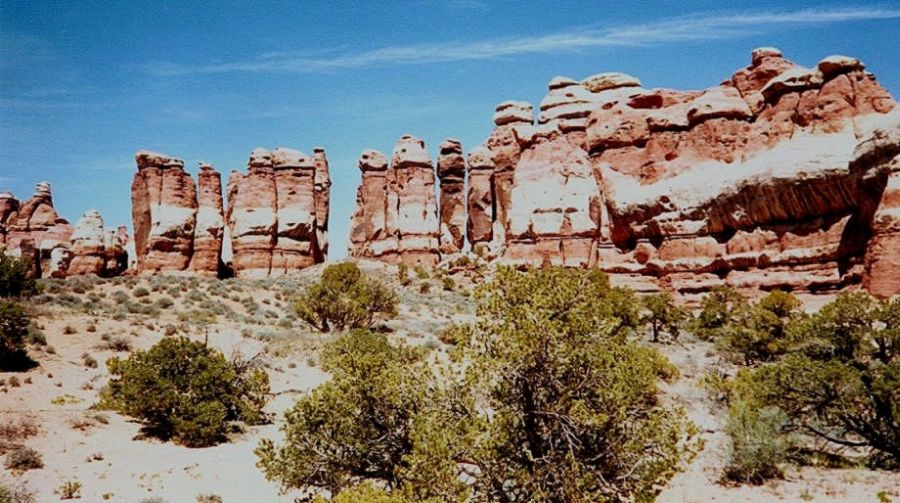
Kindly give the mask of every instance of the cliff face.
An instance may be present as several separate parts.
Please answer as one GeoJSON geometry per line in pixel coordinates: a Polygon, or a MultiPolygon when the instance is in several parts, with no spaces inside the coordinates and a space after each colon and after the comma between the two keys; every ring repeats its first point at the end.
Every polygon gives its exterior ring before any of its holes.
{"type": "MultiPolygon", "coordinates": [[[[531,104],[512,101],[499,104],[494,115],[495,128],[483,145],[470,151],[467,168],[466,237],[472,250],[488,258],[519,264],[597,267],[612,273],[647,278],[657,286],[683,292],[703,291],[719,283],[748,288],[835,289],[859,283],[878,294],[900,293],[897,199],[897,115],[894,100],[857,58],[830,55],[812,68],[803,68],[784,58],[776,48],[755,49],[750,64],[716,86],[698,92],[643,88],[639,79],[620,73],[602,73],[580,80],[557,76],[550,82],[535,125],[531,104]]],[[[434,171],[423,148],[414,149],[418,176],[412,184],[404,168],[381,171],[364,171],[350,255],[397,260],[393,253],[372,253],[372,245],[387,237],[398,251],[410,246],[429,251],[428,263],[466,247],[458,240],[462,148],[448,142],[442,146],[438,164],[441,187],[439,211],[433,211],[428,198],[434,171]],[[362,224],[385,201],[385,223],[393,220],[386,214],[415,215],[420,229],[404,245],[403,228],[362,224]],[[440,215],[438,226],[432,225],[432,214],[440,215]]]]}
{"type": "Polygon", "coordinates": [[[31,275],[41,277],[66,277],[70,255],[70,242],[73,232],[71,224],[57,213],[53,205],[51,186],[48,182],[37,183],[35,194],[28,200],[20,203],[11,193],[0,193],[0,248],[4,248],[12,255],[24,258],[29,262],[31,275]]]}

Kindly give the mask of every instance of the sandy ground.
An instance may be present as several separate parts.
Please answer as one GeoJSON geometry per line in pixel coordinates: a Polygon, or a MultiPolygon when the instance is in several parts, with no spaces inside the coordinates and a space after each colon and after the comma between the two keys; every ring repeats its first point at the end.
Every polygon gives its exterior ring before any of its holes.
{"type": "MultiPolygon", "coordinates": [[[[79,481],[82,501],[138,502],[155,496],[171,503],[192,502],[202,493],[220,494],[226,502],[291,502],[298,493],[280,494],[278,486],[266,480],[255,464],[254,450],[261,438],[280,439],[281,413],[303,394],[328,378],[317,366],[317,350],[329,337],[309,332],[299,321],[285,318],[291,310],[288,292],[296,291],[318,274],[319,267],[292,282],[230,282],[224,292],[209,287],[213,279],[186,285],[182,279],[103,281],[75,294],[68,283],[53,299],[34,308],[49,345],[29,352],[40,366],[26,373],[0,373],[0,426],[30,419],[40,427],[37,435],[17,441],[41,452],[45,467],[20,473],[1,472],[1,483],[26,486],[40,502],[60,501],[55,491],[66,481],[79,481]],[[163,337],[169,324],[196,340],[205,339],[228,355],[236,351],[245,357],[258,356],[268,368],[274,396],[266,408],[275,418],[272,424],[250,428],[230,438],[231,442],[203,449],[191,449],[139,436],[139,424],[114,412],[89,410],[108,377],[104,362],[118,353],[103,347],[103,333],[128,338],[133,349],[148,348],[163,337]],[[144,303],[154,303],[180,284],[185,289],[172,306],[156,314],[115,315],[114,293],[144,287],[150,292],[144,303]],[[176,313],[198,308],[206,300],[227,306],[234,311],[208,327],[179,319],[176,313]],[[62,301],[68,293],[84,301],[93,293],[93,300],[74,308],[62,301]],[[95,369],[84,365],[83,353],[88,353],[99,362],[95,369]],[[9,385],[14,374],[21,382],[19,387],[9,385]],[[248,310],[248,296],[257,304],[248,310]],[[203,294],[186,299],[195,290],[203,294]]],[[[740,501],[750,503],[776,501],[877,502],[877,494],[882,491],[894,501],[900,500],[900,473],[812,468],[789,469],[785,479],[758,486],[732,486],[719,483],[728,448],[727,436],[722,432],[723,412],[697,384],[705,370],[721,364],[710,344],[688,338],[678,344],[659,345],[662,351],[681,369],[681,379],[665,389],[669,399],[682,405],[700,429],[704,447],[683,471],[670,481],[659,496],[660,502],[740,501]]],[[[412,284],[405,288],[392,283],[402,300],[399,318],[389,323],[395,334],[414,344],[441,347],[435,337],[447,323],[472,318],[472,300],[459,292],[444,291],[438,279],[417,279],[411,270],[412,284]],[[420,290],[423,283],[431,284],[428,293],[420,290]]],[[[363,269],[395,283],[396,269],[368,263],[363,269]]]]}

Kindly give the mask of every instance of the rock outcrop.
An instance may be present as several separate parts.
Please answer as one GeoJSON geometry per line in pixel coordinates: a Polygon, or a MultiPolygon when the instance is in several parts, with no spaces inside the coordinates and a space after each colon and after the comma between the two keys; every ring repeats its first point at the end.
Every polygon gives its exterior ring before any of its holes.
{"type": "Polygon", "coordinates": [[[886,177],[880,199],[877,203],[872,220],[872,237],[866,249],[864,267],[863,286],[871,293],[882,296],[890,296],[900,293],[900,111],[895,110],[891,114],[891,119],[856,147],[851,165],[851,170],[863,173],[882,172],[886,177]]]}
{"type": "Polygon", "coordinates": [[[327,233],[328,190],[327,161],[323,150],[311,158],[296,150],[279,148],[273,152],[258,147],[251,153],[246,175],[233,170],[228,182],[228,201],[227,220],[231,237],[233,270],[237,276],[258,278],[284,274],[310,266],[325,259],[325,250],[319,245],[318,235],[327,233]],[[320,225],[316,216],[321,212],[326,214],[325,222],[320,225]],[[317,169],[321,188],[317,197],[316,180],[317,169]]]}
{"type": "Polygon", "coordinates": [[[332,183],[330,177],[329,165],[324,148],[316,147],[314,151],[315,175],[314,179],[315,191],[316,229],[317,234],[316,238],[315,261],[317,263],[324,262],[328,252],[328,230],[330,207],[330,190],[332,183]]]}
{"type": "MultiPolygon", "coordinates": [[[[720,84],[698,92],[644,88],[637,78],[621,73],[602,73],[580,80],[558,76],[550,82],[535,125],[530,104],[512,101],[499,104],[494,113],[495,128],[483,144],[469,153],[466,237],[474,252],[518,264],[596,267],[644,285],[685,293],[698,292],[723,284],[750,289],[830,290],[859,285],[878,295],[900,294],[900,195],[897,154],[898,132],[894,100],[857,58],[831,55],[809,69],[795,64],[773,48],[760,48],[752,52],[750,63],[720,84]]],[[[417,160],[402,164],[396,157],[389,170],[365,164],[354,223],[353,255],[395,260],[391,254],[372,252],[372,243],[383,241],[402,255],[406,235],[416,235],[418,249],[434,250],[428,193],[430,164],[419,140],[403,138],[404,155],[417,160]],[[418,166],[421,178],[410,188],[404,166],[418,166]],[[411,224],[413,214],[419,227],[412,233],[402,229],[411,224]],[[397,214],[396,232],[389,224],[397,214]]],[[[460,247],[449,223],[454,218],[457,180],[444,184],[445,158],[461,165],[455,146],[447,143],[438,164],[441,180],[440,253],[455,253],[460,247]]],[[[429,250],[426,264],[439,255],[429,250]]]]}
{"type": "Polygon", "coordinates": [[[92,274],[100,276],[104,276],[106,272],[107,261],[106,248],[107,235],[104,229],[104,223],[100,213],[95,210],[88,210],[76,223],[74,232],[72,236],[72,258],[68,268],[68,275],[85,275],[92,274]]]}
{"type": "Polygon", "coordinates": [[[440,147],[440,153],[437,164],[437,170],[440,181],[440,202],[439,206],[440,236],[440,253],[449,254],[460,252],[463,248],[465,240],[466,218],[466,202],[465,185],[466,165],[462,145],[457,139],[447,139],[440,147]]]}
{"type": "Polygon", "coordinates": [[[144,274],[184,271],[188,269],[193,255],[198,206],[196,186],[192,178],[184,170],[184,161],[163,154],[142,150],[135,155],[138,171],[134,177],[132,185],[132,211],[137,272],[144,274]]]}
{"type": "Polygon", "coordinates": [[[387,159],[382,153],[374,150],[365,150],[359,157],[358,164],[361,174],[361,179],[356,198],[356,206],[351,223],[349,241],[349,255],[358,258],[370,258],[395,263],[398,249],[396,220],[397,216],[396,198],[394,196],[392,205],[388,204],[389,173],[387,159]]]}
{"type": "Polygon", "coordinates": [[[51,186],[48,182],[42,182],[37,184],[34,196],[22,204],[9,193],[0,193],[0,246],[5,247],[11,255],[25,258],[30,263],[30,274],[39,277],[64,277],[68,266],[69,247],[73,229],[67,220],[59,216],[53,205],[51,186]]]}
{"type": "Polygon", "coordinates": [[[200,162],[198,177],[197,210],[192,254],[189,265],[189,270],[203,275],[217,276],[223,268],[221,256],[222,252],[225,223],[221,176],[210,164],[200,162]]]}
{"type": "Polygon", "coordinates": [[[435,170],[423,140],[406,135],[399,139],[395,147],[389,168],[384,157],[380,152],[369,150],[363,152],[358,163],[363,176],[357,195],[357,206],[351,226],[350,256],[375,258],[389,262],[398,262],[408,265],[436,265],[440,258],[440,229],[435,192],[435,170]]]}

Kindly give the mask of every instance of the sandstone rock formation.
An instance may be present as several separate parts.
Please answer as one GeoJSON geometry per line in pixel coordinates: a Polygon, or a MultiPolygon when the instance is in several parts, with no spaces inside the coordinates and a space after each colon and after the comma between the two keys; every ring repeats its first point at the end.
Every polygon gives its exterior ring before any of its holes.
{"type": "Polygon", "coordinates": [[[136,259],[138,273],[174,272],[187,270],[193,257],[194,236],[197,225],[197,195],[195,182],[184,170],[184,161],[162,154],[141,150],[135,156],[138,171],[134,177],[132,185],[132,210],[136,259]]]}
{"type": "Polygon", "coordinates": [[[435,170],[423,141],[408,134],[399,139],[395,147],[389,169],[383,154],[376,151],[364,151],[359,160],[362,179],[357,195],[357,208],[353,216],[350,241],[350,255],[354,257],[371,257],[390,262],[398,262],[410,265],[436,265],[440,259],[439,244],[440,229],[435,192],[435,170]]]}
{"type": "Polygon", "coordinates": [[[68,275],[85,275],[92,274],[101,276],[105,275],[107,266],[106,245],[107,236],[104,230],[104,223],[100,213],[95,210],[89,210],[77,221],[72,238],[72,258],[68,268],[68,275]]]}
{"type": "Polygon", "coordinates": [[[440,181],[440,217],[440,253],[449,254],[460,252],[464,246],[466,222],[466,198],[464,193],[466,168],[462,145],[458,140],[448,139],[440,147],[440,154],[437,165],[437,170],[440,181]]]}
{"type": "Polygon", "coordinates": [[[69,257],[68,250],[73,229],[67,220],[59,216],[53,206],[51,186],[48,182],[42,182],[37,184],[34,196],[22,204],[9,193],[0,193],[0,246],[5,247],[11,255],[26,258],[31,266],[31,274],[40,277],[65,277],[69,257]]]}
{"type": "Polygon", "coordinates": [[[397,216],[396,198],[393,198],[393,205],[388,205],[388,165],[386,157],[380,152],[373,150],[365,150],[359,157],[358,165],[361,172],[361,181],[357,191],[356,208],[352,217],[349,240],[349,253],[351,257],[379,259],[388,262],[395,262],[398,249],[396,220],[397,216]]]}
{"type": "Polygon", "coordinates": [[[329,166],[324,148],[316,147],[314,151],[315,175],[314,179],[315,185],[316,230],[317,234],[316,239],[317,247],[315,250],[315,260],[317,263],[324,262],[328,252],[328,228],[330,208],[330,188],[332,184],[330,177],[329,166]]]}
{"type": "MultiPolygon", "coordinates": [[[[774,48],[753,50],[750,64],[718,85],[701,91],[646,89],[636,77],[618,73],[597,74],[579,81],[565,76],[552,79],[535,125],[527,102],[503,102],[494,111],[495,128],[483,145],[469,152],[466,237],[473,251],[518,264],[596,267],[644,285],[686,293],[703,291],[721,283],[748,289],[830,290],[860,284],[878,295],[900,294],[900,202],[898,195],[897,124],[894,100],[857,58],[830,55],[809,69],[796,65],[774,48]]],[[[404,138],[406,162],[395,157],[391,167],[361,159],[362,178],[350,254],[391,260],[407,246],[405,235],[416,235],[418,249],[434,250],[434,227],[430,222],[429,160],[418,139],[404,138]],[[406,166],[420,167],[414,190],[410,188],[406,166]],[[415,233],[403,232],[413,213],[419,226],[415,233]]],[[[453,253],[459,248],[448,223],[456,213],[443,200],[457,201],[455,179],[444,188],[444,155],[438,160],[442,189],[440,253],[453,253]]],[[[459,163],[456,147],[445,143],[447,164],[459,163]]],[[[427,263],[438,259],[429,250],[427,263]]]]}
{"type": "Polygon", "coordinates": [[[196,223],[194,235],[192,255],[190,261],[189,269],[200,274],[215,276],[219,274],[223,266],[221,257],[225,224],[221,176],[210,164],[200,162],[199,167],[196,223]]]}
{"type": "Polygon", "coordinates": [[[495,167],[491,151],[485,147],[479,146],[468,153],[468,161],[467,228],[466,237],[476,253],[484,254],[483,247],[489,245],[493,238],[492,230],[494,219],[493,203],[494,199],[493,182],[495,167]]]}
{"type": "MultiPolygon", "coordinates": [[[[408,265],[436,265],[439,260],[439,228],[435,190],[435,173],[433,164],[422,140],[405,134],[398,140],[393,153],[390,167],[393,177],[388,188],[389,193],[396,197],[397,219],[398,256],[400,261],[408,265]]],[[[389,196],[387,201],[391,204],[393,198],[389,196]]]]}
{"type": "Polygon", "coordinates": [[[865,255],[863,285],[868,291],[876,295],[888,296],[900,293],[900,111],[895,110],[888,121],[856,147],[850,170],[863,173],[879,170],[885,174],[886,179],[881,196],[874,211],[872,226],[872,238],[867,247],[865,255]]]}
{"type": "Polygon", "coordinates": [[[233,170],[228,182],[228,201],[227,220],[231,236],[233,269],[236,275],[244,277],[264,277],[284,274],[310,266],[325,259],[325,249],[319,245],[318,236],[327,237],[328,192],[330,184],[327,172],[327,161],[323,150],[318,151],[312,158],[296,150],[279,148],[273,152],[258,147],[251,153],[246,175],[233,170]],[[317,216],[321,213],[325,215],[325,221],[320,225],[317,216]],[[318,171],[319,191],[316,187],[318,171]]]}

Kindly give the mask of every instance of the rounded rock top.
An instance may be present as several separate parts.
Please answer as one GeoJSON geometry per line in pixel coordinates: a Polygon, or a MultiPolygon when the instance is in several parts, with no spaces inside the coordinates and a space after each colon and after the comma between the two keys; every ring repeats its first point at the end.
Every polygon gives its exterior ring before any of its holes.
{"type": "Polygon", "coordinates": [[[769,47],[760,47],[755,49],[751,53],[751,60],[753,64],[759,63],[763,58],[770,57],[783,57],[782,53],[779,48],[769,47]]]}
{"type": "Polygon", "coordinates": [[[168,155],[147,150],[140,150],[135,155],[135,160],[139,170],[147,167],[166,168],[170,168],[174,167],[179,168],[184,168],[184,161],[180,159],[169,156],[168,155]]]}
{"type": "Polygon", "coordinates": [[[385,155],[379,151],[370,149],[366,149],[361,153],[358,161],[359,167],[362,171],[382,171],[387,169],[387,159],[385,155]]]}
{"type": "Polygon", "coordinates": [[[593,93],[597,93],[606,90],[627,87],[639,87],[642,85],[639,79],[633,76],[624,73],[616,72],[604,72],[587,77],[581,81],[581,85],[585,87],[593,93]]]}
{"type": "Polygon", "coordinates": [[[561,89],[567,87],[575,85],[579,85],[579,82],[569,77],[563,76],[556,76],[549,82],[548,87],[549,90],[561,89]]]}
{"type": "Polygon", "coordinates": [[[306,168],[313,168],[314,164],[313,160],[300,151],[293,149],[279,147],[272,151],[271,156],[274,167],[279,168],[299,167],[306,168]]]}
{"type": "Polygon", "coordinates": [[[484,146],[480,145],[472,149],[468,154],[467,158],[469,170],[478,169],[495,169],[495,164],[493,159],[491,150],[484,146]]]}

